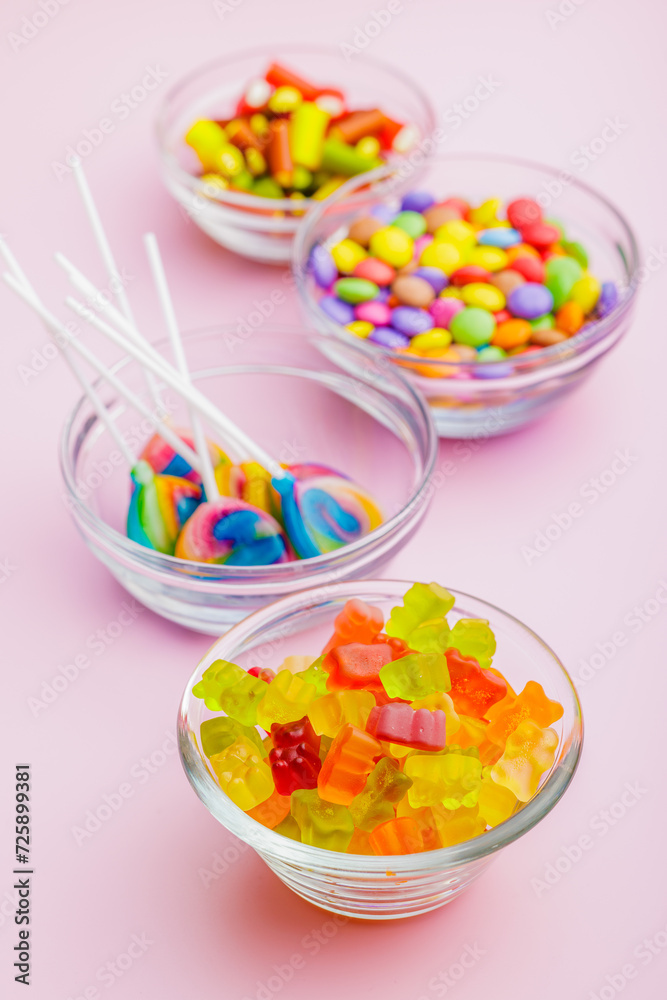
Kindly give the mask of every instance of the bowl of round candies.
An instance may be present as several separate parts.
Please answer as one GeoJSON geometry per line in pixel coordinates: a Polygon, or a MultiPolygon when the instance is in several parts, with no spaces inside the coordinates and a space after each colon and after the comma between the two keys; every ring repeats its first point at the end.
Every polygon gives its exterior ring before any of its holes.
{"type": "Polygon", "coordinates": [[[308,901],[333,912],[356,918],[387,919],[416,915],[449,903],[480,875],[498,851],[527,832],[554,807],[572,780],[582,747],[582,718],[574,686],[557,656],[528,628],[501,610],[478,599],[432,584],[381,580],[340,583],[295,594],[253,614],[222,637],[206,655],[187,685],[178,718],[179,746],[186,774],[197,795],[217,820],[256,851],[285,884],[308,901]]]}
{"type": "Polygon", "coordinates": [[[541,165],[496,156],[457,154],[431,160],[417,186],[409,168],[379,169],[364,193],[353,179],[312,210],[296,238],[293,261],[295,277],[308,322],[323,333],[373,344],[378,353],[404,370],[428,400],[441,437],[486,437],[514,430],[544,414],[589,375],[598,362],[630,327],[638,283],[638,252],[633,232],[619,211],[601,195],[572,176],[541,165]]]}
{"type": "Polygon", "coordinates": [[[218,243],[237,253],[267,263],[287,263],[290,258],[292,238],[307,209],[329,195],[352,176],[360,176],[384,163],[399,163],[412,149],[432,150],[435,118],[431,103],[418,87],[392,67],[365,56],[343,67],[339,47],[289,46],[257,49],[205,65],[175,86],[168,94],[160,112],[157,126],[164,181],[189,218],[218,243]]]}

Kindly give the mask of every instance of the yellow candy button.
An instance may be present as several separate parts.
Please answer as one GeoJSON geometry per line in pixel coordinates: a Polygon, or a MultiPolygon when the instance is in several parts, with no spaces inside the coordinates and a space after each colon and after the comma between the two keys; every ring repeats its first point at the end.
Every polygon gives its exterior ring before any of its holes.
{"type": "Polygon", "coordinates": [[[356,320],[347,324],[345,328],[353,334],[361,338],[365,338],[369,336],[375,328],[373,323],[366,321],[356,320]]]}
{"type": "Polygon", "coordinates": [[[479,282],[473,282],[466,285],[462,288],[462,300],[469,306],[474,306],[496,312],[504,308],[506,301],[504,294],[497,288],[490,284],[479,282]]]}
{"type": "Polygon", "coordinates": [[[492,273],[503,269],[508,266],[507,253],[502,249],[490,246],[477,246],[472,249],[468,256],[468,264],[479,266],[492,273]]]}
{"type": "Polygon", "coordinates": [[[451,242],[437,241],[435,240],[425,247],[420,257],[419,262],[421,266],[433,266],[438,267],[443,270],[445,274],[450,275],[459,267],[464,263],[464,255],[460,247],[451,242]]]}
{"type": "Polygon", "coordinates": [[[359,244],[349,238],[343,240],[332,247],[330,252],[336,266],[341,273],[346,274],[350,274],[361,260],[365,259],[368,255],[365,249],[359,244]]]}

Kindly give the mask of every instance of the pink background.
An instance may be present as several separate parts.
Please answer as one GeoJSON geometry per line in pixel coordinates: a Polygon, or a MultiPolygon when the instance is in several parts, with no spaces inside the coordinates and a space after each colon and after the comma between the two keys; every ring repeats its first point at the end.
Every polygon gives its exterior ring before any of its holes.
{"type": "MultiPolygon", "coordinates": [[[[56,450],[61,423],[77,392],[59,359],[37,366],[47,336],[8,291],[0,291],[3,325],[2,395],[7,476],[0,560],[4,677],[0,724],[3,757],[0,823],[0,993],[24,996],[12,979],[13,764],[27,758],[34,772],[33,997],[45,1000],[112,995],[113,1000],[251,997],[297,953],[301,967],[275,995],[296,999],[366,995],[391,1000],[501,996],[523,1000],[622,995],[650,1000],[662,995],[667,974],[664,823],[665,608],[664,453],[665,291],[659,256],[645,284],[634,328],[589,384],[540,425],[476,448],[443,442],[440,459],[455,463],[419,534],[388,568],[391,576],[439,580],[497,603],[528,623],[555,648],[576,677],[601,644],[593,679],[581,687],[587,732],[582,767],[563,801],[540,826],[501,855],[484,878],[452,906],[408,923],[341,926],[319,946],[313,933],[333,933],[327,917],[287,891],[250,851],[241,852],[193,796],[171,742],[178,699],[209,638],[180,630],[145,611],[96,654],[88,638],[117,620],[127,596],[85,549],[64,508],[56,450]],[[521,552],[611,464],[618,450],[628,455],[626,468],[573,525],[530,565],[521,552]],[[36,717],[28,703],[76,656],[87,651],[91,665],[36,717]],[[99,831],[78,846],[72,830],[124,783],[131,794],[99,831]],[[133,935],[145,941],[121,976],[97,971],[126,953],[133,935]],[[445,978],[468,945],[478,957],[453,986],[445,978]],[[226,848],[226,869],[205,887],[201,875],[226,848]],[[565,856],[584,834],[589,849],[573,864],[565,856]]],[[[65,287],[50,254],[58,247],[103,280],[70,178],[59,181],[50,166],[154,66],[167,73],[166,81],[109,134],[85,163],[139,316],[149,315],[153,300],[139,235],[154,228],[170,266],[186,327],[242,318],[277,285],[277,272],[232,258],[185,221],[158,180],[151,124],[166,88],[203,60],[253,44],[295,40],[349,43],[379,3],[234,0],[218,14],[211,2],[69,0],[30,41],[14,52],[9,36],[40,9],[36,0],[5,0],[1,13],[4,176],[2,231],[54,305],[65,287]]],[[[653,0],[563,0],[564,18],[550,26],[547,2],[451,4],[406,1],[367,50],[399,64],[432,92],[441,114],[473,92],[479,77],[491,75],[501,85],[458,130],[447,126],[446,148],[508,151],[572,169],[572,154],[601,134],[607,117],[620,121],[618,138],[585,170],[585,178],[618,203],[637,228],[645,261],[665,240],[664,8],[653,0]]],[[[275,314],[282,322],[298,319],[297,304],[290,299],[275,314]]]]}

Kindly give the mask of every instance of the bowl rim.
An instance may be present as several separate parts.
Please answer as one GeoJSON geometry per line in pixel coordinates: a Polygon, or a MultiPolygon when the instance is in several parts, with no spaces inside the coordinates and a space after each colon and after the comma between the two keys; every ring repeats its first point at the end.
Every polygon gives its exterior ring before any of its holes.
{"type": "Polygon", "coordinates": [[[555,766],[536,794],[515,814],[497,826],[472,839],[453,846],[415,854],[383,856],[355,855],[309,846],[282,836],[251,818],[225,795],[203,762],[203,756],[194,746],[187,724],[189,706],[193,701],[192,688],[198,680],[201,662],[220,644],[241,643],[261,627],[286,620],[283,609],[299,600],[299,609],[291,608],[292,613],[306,607],[311,596],[320,598],[313,606],[327,599],[367,588],[409,588],[414,581],[381,579],[377,580],[355,580],[306,589],[276,601],[256,611],[235,625],[209,647],[189,679],[182,697],[177,718],[177,732],[181,762],[191,786],[215,819],[262,854],[280,857],[281,862],[312,868],[344,868],[352,874],[386,875],[389,857],[393,875],[407,874],[417,869],[449,869],[485,858],[511,843],[527,832],[551,811],[569,787],[579,764],[583,745],[583,718],[580,700],[571,677],[560,659],[547,643],[516,617],[489,602],[453,588],[447,588],[455,598],[454,608],[462,601],[469,600],[515,624],[547,651],[565,680],[572,698],[573,716],[572,734],[563,734],[560,765],[555,766]],[[231,825],[221,819],[217,807],[220,803],[232,819],[231,825]]]}
{"type": "MultiPolygon", "coordinates": [[[[623,214],[608,197],[584,181],[570,174],[567,185],[579,190],[606,208],[615,218],[625,232],[630,252],[627,264],[629,277],[616,306],[604,317],[584,325],[581,331],[560,344],[543,348],[526,356],[520,355],[484,363],[484,369],[491,371],[498,365],[512,370],[512,376],[474,379],[475,387],[486,385],[510,387],[513,376],[521,386],[527,381],[541,381],[544,370],[550,366],[580,367],[582,355],[588,350],[606,342],[615,331],[618,324],[634,307],[639,287],[639,247],[634,231],[623,214]]],[[[296,232],[292,249],[291,264],[299,296],[310,314],[321,312],[309,286],[306,248],[312,230],[330,205],[344,201],[349,193],[354,191],[358,179],[352,177],[326,199],[312,206],[296,232]]],[[[436,153],[429,157],[424,169],[439,163],[457,161],[495,162],[535,170],[559,178],[568,171],[526,158],[483,151],[461,151],[449,153],[436,153]]],[[[413,372],[412,378],[420,376],[414,369],[416,365],[471,374],[479,369],[479,362],[455,361],[427,358],[406,352],[400,354],[381,345],[373,345],[374,350],[400,368],[413,372]]],[[[386,164],[365,175],[369,183],[380,182],[373,193],[383,198],[400,183],[400,167],[386,164]],[[382,187],[382,182],[386,182],[386,191],[382,187]]],[[[336,335],[347,342],[356,336],[332,320],[330,324],[336,335]]],[[[435,383],[437,376],[423,379],[425,383],[435,383]]],[[[470,391],[470,381],[465,381],[466,388],[470,391]]]]}
{"type": "MultiPolygon", "coordinates": [[[[226,208],[246,209],[250,208],[301,213],[320,203],[311,197],[295,201],[289,198],[269,198],[235,191],[212,189],[202,180],[181,167],[173,153],[167,147],[167,120],[171,103],[189,86],[206,73],[216,68],[221,68],[247,59],[265,57],[277,61],[292,54],[320,54],[340,58],[340,51],[336,46],[304,43],[280,44],[280,59],[276,59],[275,46],[255,46],[234,53],[232,57],[217,57],[197,66],[174,83],[166,93],[159,107],[155,123],[155,133],[163,165],[175,179],[181,182],[194,193],[205,194],[208,200],[226,208]]],[[[407,74],[390,63],[361,52],[356,65],[367,65],[400,81],[418,99],[425,118],[424,136],[420,136],[421,141],[437,129],[437,118],[434,106],[425,90],[407,74]]],[[[394,154],[391,163],[396,168],[409,157],[411,150],[404,154],[394,154]]],[[[356,177],[367,177],[374,171],[369,171],[356,177]]]]}
{"type": "MultiPolygon", "coordinates": [[[[247,587],[256,582],[262,591],[266,584],[265,576],[269,571],[276,586],[302,576],[305,566],[308,574],[326,570],[340,561],[356,555],[390,535],[399,528],[409,513],[419,514],[425,510],[429,499],[428,492],[437,459],[439,439],[430,408],[424,398],[405,375],[392,366],[382,372],[397,377],[402,389],[408,394],[420,416],[425,439],[424,473],[418,486],[399,510],[370,533],[338,549],[311,558],[258,566],[232,566],[181,559],[142,546],[103,521],[77,494],[77,485],[69,459],[70,443],[75,422],[88,401],[85,395],[80,396],[66,418],[60,434],[59,459],[61,474],[67,490],[67,506],[76,519],[83,519],[90,525],[97,538],[102,538],[112,545],[116,555],[122,552],[126,561],[185,579],[192,586],[199,576],[200,589],[208,589],[211,585],[237,583],[247,587]]],[[[274,338],[284,335],[301,338],[319,351],[323,345],[319,334],[286,324],[270,324],[258,333],[274,338]]],[[[217,324],[184,332],[182,338],[184,344],[205,336],[218,336],[235,328],[230,324],[217,324]]],[[[364,345],[344,345],[378,369],[378,357],[364,345]]],[[[136,362],[126,354],[108,368],[115,373],[136,362]]],[[[167,337],[152,344],[158,351],[171,346],[167,337]]],[[[98,391],[108,386],[101,376],[91,384],[98,391]]],[[[363,382],[359,371],[354,371],[351,377],[363,382]]],[[[392,396],[381,394],[393,406],[392,396]]]]}

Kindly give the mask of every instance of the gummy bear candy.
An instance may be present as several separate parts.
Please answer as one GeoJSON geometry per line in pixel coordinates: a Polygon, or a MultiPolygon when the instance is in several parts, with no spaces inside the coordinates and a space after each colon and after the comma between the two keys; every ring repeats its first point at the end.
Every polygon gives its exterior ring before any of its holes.
{"type": "Polygon", "coordinates": [[[375,704],[375,700],[371,692],[359,690],[344,690],[337,692],[333,692],[318,698],[309,705],[308,714],[314,729],[317,733],[335,737],[344,724],[349,723],[361,729],[365,728],[368,717],[375,704]]]}
{"type": "Polygon", "coordinates": [[[485,829],[485,820],[480,816],[478,806],[467,807],[463,806],[455,809],[449,809],[442,805],[434,805],[432,809],[436,824],[439,839],[442,847],[448,847],[480,835],[485,829]]]}
{"type": "Polygon", "coordinates": [[[450,630],[446,619],[436,619],[432,621],[427,621],[416,627],[408,636],[408,645],[412,650],[420,652],[436,652],[443,653],[450,643],[450,630]]]}
{"type": "Polygon", "coordinates": [[[371,735],[347,723],[336,736],[326,757],[318,778],[318,788],[321,797],[329,802],[347,805],[363,790],[368,776],[374,767],[374,758],[382,753],[380,743],[371,735]]]}
{"type": "Polygon", "coordinates": [[[457,650],[464,657],[473,657],[482,669],[486,669],[490,666],[496,650],[496,642],[495,637],[487,621],[482,619],[460,619],[454,626],[449,636],[448,646],[457,650]]]}
{"type": "Polygon", "coordinates": [[[235,664],[222,660],[216,660],[204,673],[201,680],[193,689],[193,696],[204,699],[207,708],[213,711],[221,711],[245,725],[254,726],[257,720],[257,707],[270,688],[265,682],[252,676],[235,664]]]}
{"type": "Polygon", "coordinates": [[[444,712],[439,710],[431,711],[425,708],[414,710],[409,704],[399,702],[374,707],[370,713],[366,727],[367,731],[378,739],[424,751],[438,751],[446,746],[446,718],[444,712]]]}
{"type": "Polygon", "coordinates": [[[333,691],[344,689],[364,689],[379,684],[378,678],[381,668],[393,660],[393,650],[388,644],[372,644],[352,643],[347,645],[335,647],[328,655],[325,661],[325,669],[329,669],[328,689],[333,691]]]}
{"type": "Polygon", "coordinates": [[[441,804],[450,809],[456,809],[459,805],[471,806],[476,804],[481,783],[482,766],[478,758],[459,753],[449,753],[442,755],[434,755],[417,753],[409,756],[405,763],[404,772],[413,780],[413,785],[408,791],[408,799],[413,808],[441,804]]]}
{"type": "Polygon", "coordinates": [[[426,851],[438,849],[442,846],[434,813],[432,808],[427,806],[416,808],[411,807],[407,794],[397,806],[396,818],[407,817],[412,818],[417,824],[422,839],[423,849],[426,851]]]}
{"type": "Polygon", "coordinates": [[[260,752],[264,751],[262,741],[256,729],[252,727],[243,725],[236,720],[225,716],[218,716],[201,722],[200,735],[203,753],[208,757],[218,754],[242,737],[254,743],[260,752]]]}
{"type": "Polygon", "coordinates": [[[439,618],[443,618],[453,607],[455,599],[448,591],[435,583],[428,584],[416,583],[407,591],[403,599],[403,606],[393,608],[385,629],[388,635],[398,637],[407,641],[411,633],[419,626],[426,622],[439,618]]]}
{"type": "Polygon", "coordinates": [[[282,670],[268,687],[264,698],[259,705],[257,712],[257,722],[263,728],[269,731],[273,723],[284,723],[300,719],[306,712],[309,704],[316,696],[316,686],[303,681],[299,676],[291,674],[290,670],[282,670]]]}
{"type": "Polygon", "coordinates": [[[274,831],[297,842],[301,842],[301,831],[298,824],[290,812],[281,823],[274,827],[274,831]]]}
{"type": "Polygon", "coordinates": [[[295,674],[300,674],[307,670],[319,658],[314,656],[296,655],[286,656],[280,667],[280,670],[286,669],[295,674]]]}
{"type": "Polygon", "coordinates": [[[353,799],[348,808],[357,828],[370,832],[381,823],[394,818],[394,805],[402,799],[412,783],[410,778],[401,772],[398,764],[388,758],[383,758],[378,763],[369,776],[363,791],[353,799]]]}
{"type": "Polygon", "coordinates": [[[291,795],[291,812],[301,831],[301,842],[311,846],[325,848],[333,851],[346,852],[354,831],[354,824],[348,809],[344,805],[322,800],[316,790],[298,790],[291,795]]]}
{"type": "Polygon", "coordinates": [[[440,652],[426,652],[409,654],[382,667],[380,674],[380,679],[385,690],[390,697],[396,697],[411,701],[425,697],[437,691],[448,691],[450,687],[450,679],[447,660],[440,652]]]}
{"type": "Polygon", "coordinates": [[[527,802],[537,791],[541,775],[551,767],[554,761],[559,741],[558,735],[552,728],[542,729],[530,720],[525,720],[509,735],[503,755],[492,768],[490,774],[495,782],[506,787],[515,794],[520,801],[527,802]]]}
{"type": "Polygon", "coordinates": [[[378,633],[382,631],[384,620],[382,612],[376,607],[369,605],[358,599],[351,599],[346,602],[342,610],[336,617],[334,621],[334,634],[323,649],[323,654],[327,654],[331,650],[337,646],[353,643],[370,643],[378,633]]]}
{"type": "Polygon", "coordinates": [[[315,733],[307,717],[281,726],[273,724],[271,728],[271,735],[274,745],[268,756],[276,789],[282,796],[288,796],[298,788],[311,789],[317,787],[317,778],[322,764],[318,753],[320,738],[315,733]]]}
{"type": "Polygon", "coordinates": [[[209,759],[222,789],[236,805],[245,810],[251,809],[270,797],[274,791],[274,784],[270,769],[261,758],[255,744],[243,739],[239,739],[222,752],[209,759]]]}
{"type": "Polygon", "coordinates": [[[491,776],[491,767],[484,767],[482,774],[482,780],[478,802],[479,811],[488,826],[495,827],[508,818],[514,813],[518,802],[517,796],[508,788],[495,782],[491,776]]]}
{"type": "Polygon", "coordinates": [[[347,849],[347,854],[357,854],[361,855],[374,856],[374,852],[370,844],[370,834],[367,832],[356,827],[347,849]]]}
{"type": "Polygon", "coordinates": [[[295,673],[295,675],[305,682],[314,685],[317,697],[325,695],[328,690],[327,686],[328,674],[323,668],[324,656],[321,656],[313,661],[309,666],[295,673]]]}
{"type": "Polygon", "coordinates": [[[485,716],[488,708],[505,697],[507,684],[496,675],[487,670],[482,670],[474,658],[462,656],[456,649],[448,648],[445,654],[451,680],[451,697],[458,713],[481,718],[485,716]]]}
{"type": "Polygon", "coordinates": [[[412,708],[416,710],[422,708],[426,708],[432,711],[439,710],[444,712],[446,719],[446,730],[448,737],[458,729],[460,724],[460,720],[450,695],[444,692],[436,692],[423,698],[417,699],[410,703],[412,708]]]}
{"type": "Polygon", "coordinates": [[[504,747],[508,736],[512,733],[523,720],[530,719],[539,726],[543,728],[547,727],[562,717],[563,709],[560,703],[548,699],[541,685],[534,681],[528,681],[521,693],[495,717],[488,727],[488,738],[504,747]]]}
{"type": "Polygon", "coordinates": [[[411,816],[392,819],[376,827],[369,836],[369,842],[376,855],[400,855],[419,852],[423,851],[423,842],[417,822],[411,816]]]}

